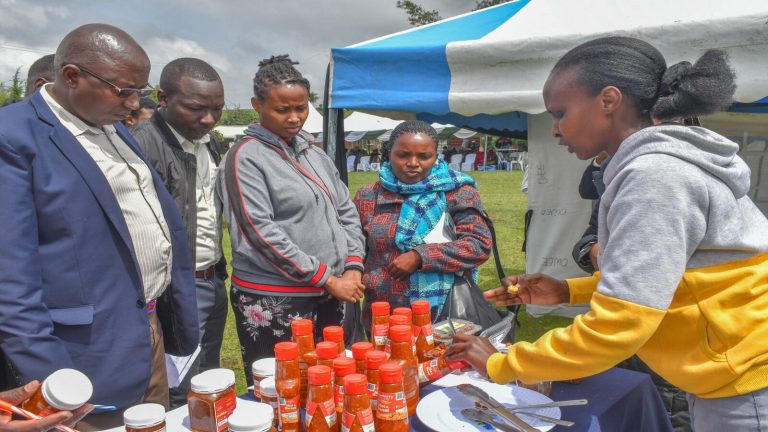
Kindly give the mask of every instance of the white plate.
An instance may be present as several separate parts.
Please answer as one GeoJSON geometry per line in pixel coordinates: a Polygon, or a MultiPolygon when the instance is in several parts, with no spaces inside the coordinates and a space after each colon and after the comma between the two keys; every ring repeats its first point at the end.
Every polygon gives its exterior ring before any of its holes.
{"type": "MultiPolygon", "coordinates": [[[[435,391],[426,396],[418,403],[416,415],[427,426],[436,431],[472,432],[485,431],[492,431],[496,429],[486,424],[479,423],[466,419],[461,413],[462,409],[475,407],[474,402],[462,394],[454,386],[435,391]]],[[[546,403],[553,402],[550,398],[540,393],[513,385],[500,385],[492,383],[478,381],[473,383],[504,405],[510,408],[517,405],[524,405],[546,403]]],[[[524,414],[518,413],[520,418],[535,428],[541,431],[548,431],[555,426],[551,423],[529,417],[524,414]]],[[[561,415],[560,408],[543,408],[531,411],[538,414],[560,419],[561,415]]],[[[503,421],[499,416],[493,416],[498,420],[503,421]]]]}

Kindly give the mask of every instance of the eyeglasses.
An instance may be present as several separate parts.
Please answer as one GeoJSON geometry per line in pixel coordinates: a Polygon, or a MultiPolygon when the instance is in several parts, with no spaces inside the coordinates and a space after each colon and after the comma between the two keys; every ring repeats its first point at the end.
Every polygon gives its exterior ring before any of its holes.
{"type": "Polygon", "coordinates": [[[141,89],[131,88],[121,88],[93,72],[84,67],[80,65],[74,64],[76,66],[81,70],[108,85],[113,89],[117,97],[122,98],[127,98],[131,97],[134,93],[138,94],[139,98],[147,97],[151,95],[155,89],[149,85],[146,87],[141,89]]]}

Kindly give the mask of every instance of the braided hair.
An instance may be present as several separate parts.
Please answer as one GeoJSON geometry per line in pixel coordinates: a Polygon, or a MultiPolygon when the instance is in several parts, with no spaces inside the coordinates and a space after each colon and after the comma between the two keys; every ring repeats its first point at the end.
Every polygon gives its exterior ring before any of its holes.
{"type": "Polygon", "coordinates": [[[389,160],[389,155],[394,145],[403,134],[425,134],[431,137],[435,145],[435,150],[437,153],[437,147],[439,140],[436,130],[429,124],[420,120],[407,120],[396,126],[391,133],[389,139],[382,147],[382,156],[389,160]]]}
{"type": "Polygon", "coordinates": [[[310,88],[310,82],[293,66],[300,63],[291,60],[288,54],[283,55],[272,56],[259,62],[259,68],[255,75],[253,80],[254,94],[260,102],[264,101],[268,93],[268,89],[272,86],[281,85],[299,84],[305,87],[309,94],[310,88]]]}
{"type": "Polygon", "coordinates": [[[604,37],[584,43],[566,53],[555,65],[550,76],[567,69],[576,68],[576,79],[591,95],[596,95],[607,86],[616,86],[633,103],[641,116],[648,118],[652,116],[660,120],[708,114],[724,109],[730,105],[735,91],[735,75],[728,63],[726,54],[719,50],[707,50],[696,63],[682,62],[668,67],[662,54],[648,43],[638,39],[626,37],[604,37]]]}

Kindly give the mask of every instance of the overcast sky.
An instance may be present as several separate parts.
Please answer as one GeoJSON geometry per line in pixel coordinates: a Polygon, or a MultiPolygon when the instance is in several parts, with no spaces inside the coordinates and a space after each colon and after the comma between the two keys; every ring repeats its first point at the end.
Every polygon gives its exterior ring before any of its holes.
{"type": "MultiPolygon", "coordinates": [[[[81,24],[100,22],[115,25],[130,33],[146,50],[152,62],[150,81],[157,84],[160,72],[166,63],[178,57],[196,57],[211,63],[222,75],[228,107],[249,107],[252,94],[252,79],[260,60],[271,55],[290,54],[293,59],[300,62],[299,69],[311,82],[312,90],[321,95],[331,48],[342,47],[410,28],[405,12],[395,6],[396,0],[164,0],[155,1],[38,0],[0,0],[0,8],[4,13],[0,30],[0,80],[7,81],[20,65],[24,76],[30,64],[44,54],[53,53],[62,37],[81,24]]],[[[422,0],[418,2],[429,9],[438,9],[444,18],[467,12],[475,5],[475,0],[422,0]]]]}

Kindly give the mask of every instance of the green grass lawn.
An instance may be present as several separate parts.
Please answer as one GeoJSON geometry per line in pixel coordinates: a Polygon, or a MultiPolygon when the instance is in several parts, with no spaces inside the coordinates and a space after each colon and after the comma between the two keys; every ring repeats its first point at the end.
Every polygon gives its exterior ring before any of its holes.
{"type": "MultiPolygon", "coordinates": [[[[527,208],[527,196],[520,191],[522,176],[520,171],[497,171],[493,172],[471,172],[478,185],[485,208],[494,222],[496,230],[498,246],[505,272],[509,275],[525,272],[525,256],[521,250],[524,226],[524,215],[527,208]]],[[[221,354],[223,367],[232,369],[236,372],[238,394],[246,391],[241,354],[232,313],[230,308],[221,354]]],[[[521,317],[521,327],[516,335],[518,340],[533,340],[550,329],[569,324],[569,319],[557,317],[546,317],[535,319],[523,313],[521,317]]],[[[484,290],[500,286],[493,258],[480,267],[479,277],[480,287],[484,290]]],[[[374,182],[377,178],[377,174],[372,172],[350,173],[350,189],[352,197],[360,186],[374,182]]],[[[224,243],[224,251],[229,262],[231,254],[229,237],[225,234],[224,243]]]]}

